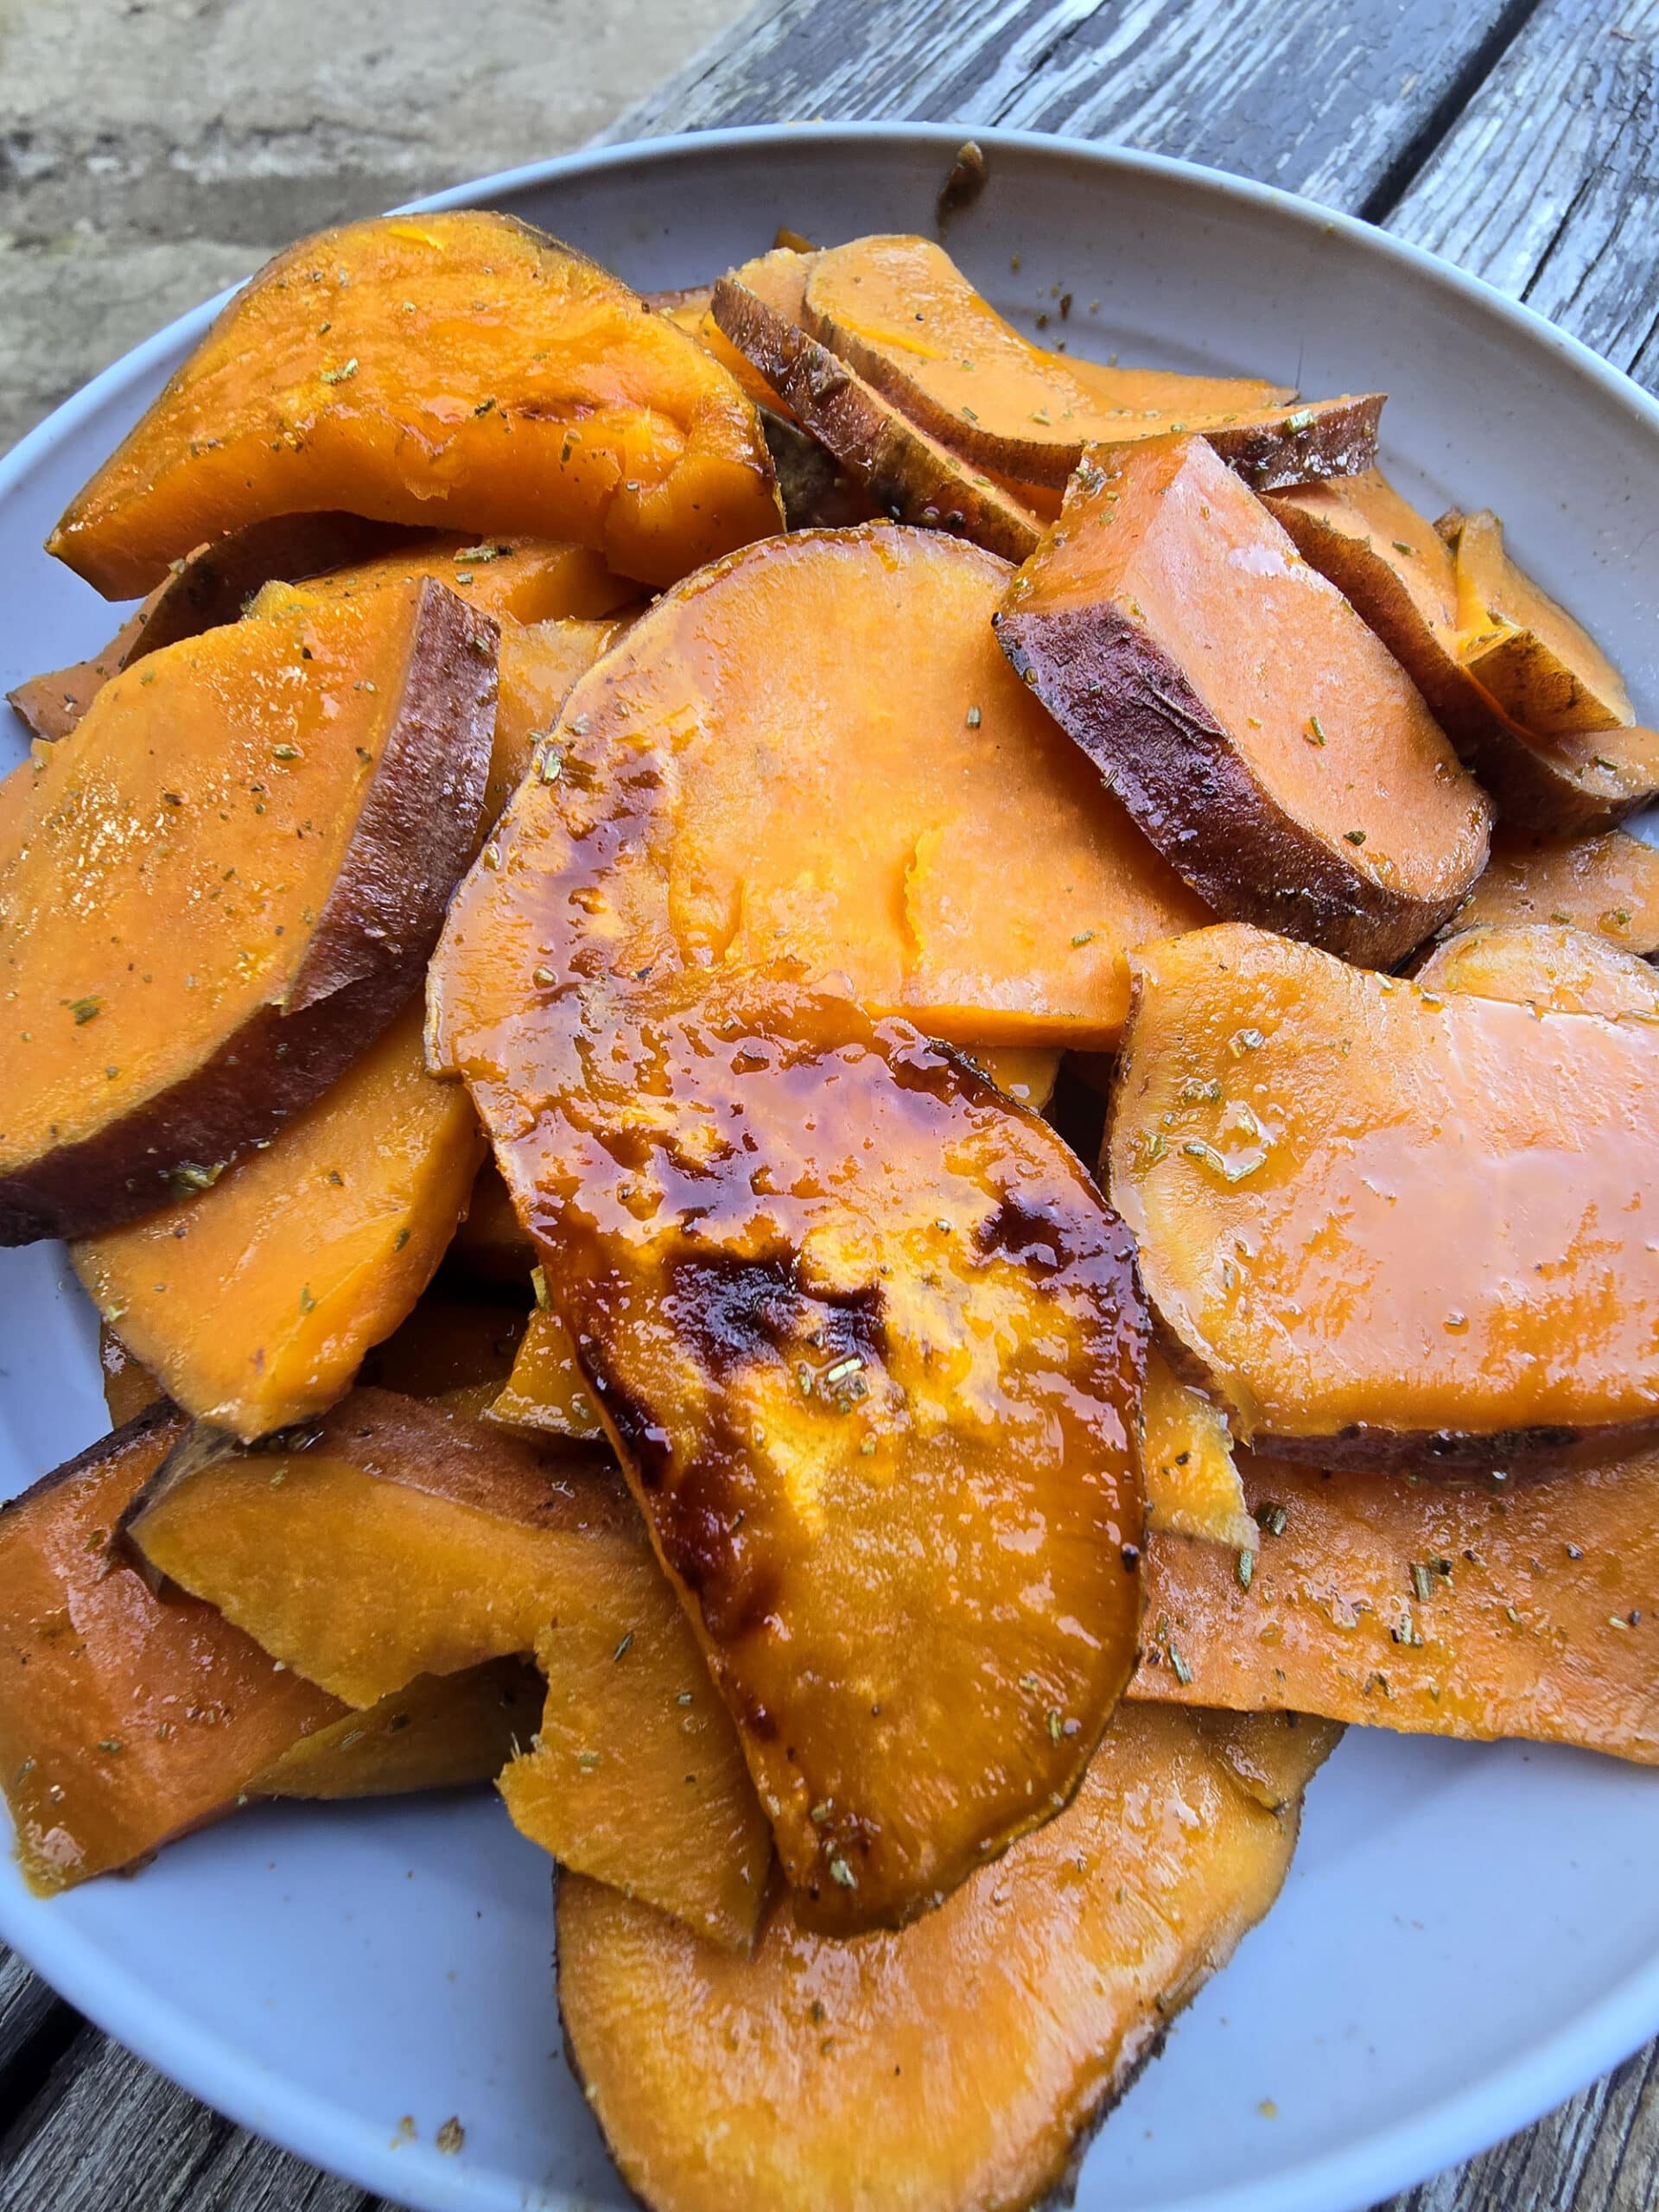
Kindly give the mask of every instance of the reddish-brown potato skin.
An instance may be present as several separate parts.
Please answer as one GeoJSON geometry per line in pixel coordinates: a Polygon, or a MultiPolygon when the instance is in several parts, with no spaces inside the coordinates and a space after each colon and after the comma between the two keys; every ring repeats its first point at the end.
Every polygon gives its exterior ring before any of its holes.
{"type": "Polygon", "coordinates": [[[408,1001],[423,971],[453,891],[475,843],[489,766],[498,633],[494,626],[431,580],[420,586],[404,687],[359,817],[354,835],[285,1004],[265,1006],[197,1069],[79,1142],[59,1146],[0,1179],[0,1245],[88,1235],[141,1216],[170,1196],[168,1175],[185,1162],[219,1163],[250,1142],[275,1134],[286,1116],[318,1096],[408,1001]]]}

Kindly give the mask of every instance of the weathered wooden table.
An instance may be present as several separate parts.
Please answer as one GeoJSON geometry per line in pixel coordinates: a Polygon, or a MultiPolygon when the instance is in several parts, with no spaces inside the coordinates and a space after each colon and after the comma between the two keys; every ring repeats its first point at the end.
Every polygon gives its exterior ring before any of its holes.
{"type": "MultiPolygon", "coordinates": [[[[1650,386],[1659,379],[1659,0],[763,0],[733,30],[606,134],[613,138],[735,123],[816,118],[915,118],[1050,130],[1179,155],[1313,196],[1427,247],[1527,301],[1650,386]]],[[[0,2212],[375,2212],[360,2190],[307,2168],[219,2119],[80,2021],[16,1960],[0,1956],[0,2212]]],[[[1659,2203],[1659,2043],[1528,2133],[1398,2201],[1392,2212],[1644,2212],[1659,2203]]],[[[504,143],[502,163],[535,150],[504,143]]]]}

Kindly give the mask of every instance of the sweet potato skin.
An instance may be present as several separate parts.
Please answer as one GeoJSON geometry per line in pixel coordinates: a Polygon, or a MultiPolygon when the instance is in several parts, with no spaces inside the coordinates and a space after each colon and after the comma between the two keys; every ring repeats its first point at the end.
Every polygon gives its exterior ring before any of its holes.
{"type": "Polygon", "coordinates": [[[1659,1453],[1649,1449],[1547,1477],[1428,1482],[1380,1472],[1329,1474],[1315,1467],[1247,1456],[1240,1462],[1246,1497],[1265,1529],[1247,1587],[1229,1554],[1176,1538],[1154,1537],[1148,1548],[1147,1634],[1133,1696],[1246,1712],[1297,1709],[1337,1720],[1483,1741],[1510,1736],[1570,1745],[1659,1764],[1659,1618],[1651,1608],[1659,1560],[1659,1453]]]}
{"type": "MultiPolygon", "coordinates": [[[[285,1116],[314,1100],[410,998],[438,932],[449,895],[472,851],[485,792],[495,684],[495,628],[430,581],[413,594],[402,692],[378,726],[380,746],[345,857],[279,1003],[266,1003],[196,1066],[79,1139],[0,1160],[0,1244],[92,1234],[153,1210],[181,1166],[215,1166],[248,1142],[273,1135],[285,1116]]],[[[94,715],[37,779],[45,805],[55,764],[73,780],[100,726],[94,715]]],[[[121,701],[106,692],[96,715],[119,715],[121,701]]],[[[0,853],[0,908],[5,904],[7,853],[0,853]]]]}
{"type": "MultiPolygon", "coordinates": [[[[1268,515],[1230,486],[1226,472],[1202,440],[1160,440],[1086,461],[1071,483],[1061,519],[1015,579],[995,625],[1009,661],[1100,771],[1156,846],[1211,908],[1376,965],[1393,965],[1452,912],[1485,861],[1491,808],[1461,772],[1414,689],[1333,591],[1303,568],[1268,515]],[[1335,693],[1320,700],[1334,740],[1331,775],[1377,782],[1373,759],[1379,728],[1395,751],[1400,789],[1361,789],[1348,804],[1375,827],[1402,806],[1435,806],[1433,865],[1416,868],[1417,884],[1367,855],[1365,828],[1338,831],[1310,812],[1279,764],[1221,718],[1156,636],[1129,588],[1133,566],[1116,598],[1103,572],[1097,593],[1085,588],[1091,563],[1112,557],[1127,529],[1163,533],[1183,524],[1191,543],[1193,581],[1209,575],[1218,589],[1236,589],[1237,576],[1208,545],[1212,512],[1260,544],[1263,579],[1270,569],[1281,593],[1262,619],[1283,620],[1293,597],[1321,620],[1351,669],[1352,728],[1335,693]]],[[[1318,713],[1306,713],[1307,742],[1323,759],[1328,737],[1318,713]]]]}
{"type": "Polygon", "coordinates": [[[814,1936],[781,1900],[752,1960],[723,1959],[659,1917],[593,1885],[561,1878],[557,1905],[559,1996],[570,2062],[628,2184],[654,2212],[727,2212],[741,2202],[782,2212],[1015,2212],[1066,2188],[1093,2131],[1158,2047],[1171,2017],[1273,1902],[1294,1847],[1301,1786],[1331,1741],[1329,1731],[1297,1730],[1278,1771],[1286,1808],[1277,1815],[1240,1785],[1190,1718],[1146,1709],[1123,1713],[1102,1745],[1071,1806],[909,1929],[843,1942],[814,1936]]]}
{"type": "Polygon", "coordinates": [[[504,533],[537,530],[597,547],[620,574],[662,585],[781,523],[768,460],[751,402],[708,353],[583,256],[505,214],[459,211],[351,224],[302,241],[273,260],[230,304],[138,426],[69,506],[48,546],[108,596],[145,591],[196,543],[258,518],[340,503],[373,519],[504,533]]]}
{"type": "Polygon", "coordinates": [[[1171,1341],[1226,1403],[1237,1433],[1322,1466],[1545,1467],[1641,1436],[1659,1415],[1653,1324],[1659,1265],[1638,1229],[1659,1182],[1659,1036],[1650,1026],[1428,992],[1239,925],[1228,925],[1147,949],[1137,957],[1137,999],[1114,1107],[1109,1155],[1112,1198],[1136,1236],[1142,1281],[1171,1341]],[[1528,1152],[1555,1161],[1550,1171],[1516,1172],[1528,1152]]]}

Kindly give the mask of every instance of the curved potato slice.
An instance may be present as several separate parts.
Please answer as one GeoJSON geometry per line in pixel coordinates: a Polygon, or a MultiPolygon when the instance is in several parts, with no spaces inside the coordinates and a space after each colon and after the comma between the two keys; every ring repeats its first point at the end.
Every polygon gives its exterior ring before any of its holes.
{"type": "Polygon", "coordinates": [[[1547,924],[1484,926],[1461,932],[1438,948],[1414,976],[1418,986],[1426,991],[1462,992],[1556,1012],[1659,1020],[1659,974],[1651,964],[1580,930],[1547,924]]]}
{"type": "Polygon", "coordinates": [[[619,574],[661,585],[782,524],[769,461],[753,406],[723,367],[617,280],[573,250],[505,214],[464,210],[359,222],[315,234],[277,256],[233,299],[144,417],[67,510],[48,548],[109,597],[147,590],[196,544],[259,518],[342,504],[367,518],[487,533],[541,532],[597,548],[619,574]]]}
{"type": "Polygon", "coordinates": [[[1465,1462],[1487,1468],[1560,1458],[1579,1441],[1604,1449],[1659,1418],[1659,1248],[1650,1222],[1659,1201],[1659,1035],[1650,1023],[1546,1011],[1461,995],[1441,997],[1239,925],[1147,947],[1136,959],[1136,1002],[1113,1115],[1109,1153],[1111,1197],[1136,1237],[1142,1280],[1157,1313],[1228,1408],[1236,1432],[1329,1465],[1465,1462]]]}
{"type": "Polygon", "coordinates": [[[1454,912],[1485,861],[1491,812],[1407,676],[1339,593],[1303,559],[1262,505],[1201,439],[1169,439],[1090,456],[1070,485],[1061,519],[1014,579],[995,626],[1010,660],[1184,879],[1215,909],[1376,964],[1391,965],[1454,912]]]}
{"type": "Polygon", "coordinates": [[[661,1916],[582,1880],[561,1879],[557,1908],[559,1996],[570,2060],[626,2180],[652,2212],[727,2212],[741,2202],[781,2212],[1016,2212],[1064,2186],[1092,2132],[1158,2047],[1172,2018],[1274,1901],[1292,1854],[1302,1787],[1331,1745],[1329,1730],[1294,1730],[1274,1770],[1285,1812],[1266,1810],[1217,1753],[1233,1731],[1223,1721],[1209,1742],[1189,1716],[1145,1710],[1122,1713],[1103,1743],[1070,1809],[971,1878],[931,1917],[901,1931],[836,1942],[812,1934],[780,1903],[752,1961],[723,1958],[661,1916]]]}
{"type": "Polygon", "coordinates": [[[588,1387],[578,1364],[569,1333],[556,1312],[539,1308],[531,1314],[506,1384],[490,1406],[486,1418],[508,1430],[588,1440],[601,1440],[605,1436],[588,1387]]]}
{"type": "Polygon", "coordinates": [[[1219,1407],[1177,1376],[1166,1355],[1154,1345],[1148,1353],[1143,1396],[1141,1452],[1146,1488],[1147,1527],[1153,1532],[1206,1540],[1236,1550],[1255,1548],[1258,1531],[1245,1506],[1225,1415],[1219,1407]]]}
{"type": "Polygon", "coordinates": [[[1441,526],[1455,551],[1459,617],[1465,664],[1480,684],[1522,726],[1546,738],[1615,731],[1635,724],[1634,710],[1620,674],[1580,624],[1518,568],[1506,551],[1502,521],[1491,511],[1442,518],[1441,526]]]}
{"type": "Polygon", "coordinates": [[[493,1782],[532,1738],[543,1700],[543,1685],[534,1669],[514,1657],[442,1677],[421,1677],[365,1712],[347,1712],[334,1723],[300,1739],[251,1783],[247,1795],[287,1799],[336,1802],[493,1782]]]}
{"type": "Polygon", "coordinates": [[[1659,950],[1659,849],[1618,829],[1589,837],[1535,836],[1501,827],[1494,837],[1488,866],[1442,934],[1489,924],[1554,923],[1591,931],[1626,950],[1645,957],[1659,950]]]}

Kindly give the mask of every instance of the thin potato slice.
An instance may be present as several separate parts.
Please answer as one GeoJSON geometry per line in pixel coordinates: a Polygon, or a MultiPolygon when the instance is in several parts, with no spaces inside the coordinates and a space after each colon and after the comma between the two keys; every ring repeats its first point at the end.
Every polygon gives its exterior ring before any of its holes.
{"type": "Polygon", "coordinates": [[[569,697],[563,720],[458,902],[431,995],[445,1024],[462,1033],[512,1014],[539,970],[563,978],[577,954],[567,933],[580,925],[587,960],[629,975],[792,961],[798,972],[968,1046],[1114,1043],[1128,1007],[1128,949],[1145,938],[1198,925],[1209,917],[1007,668],[988,626],[1009,572],[990,555],[935,534],[880,524],[855,531],[793,534],[748,550],[661,599],[569,697]],[[454,995],[461,974],[496,995],[475,1003],[454,995]],[[511,931],[514,960],[494,958],[501,931],[511,931]]]}
{"type": "Polygon", "coordinates": [[[533,1738],[543,1700],[543,1683],[533,1668],[517,1659],[504,1659],[445,1676],[422,1676],[363,1713],[348,1711],[331,1725],[302,1738],[250,1783],[248,1795],[332,1802],[493,1782],[533,1738]]]}
{"type": "Polygon", "coordinates": [[[1282,1815],[1267,1810],[1240,1786],[1188,1716],[1139,1710],[1121,1715],[1101,1745],[1070,1809],[971,1878],[927,1919],[901,1931],[838,1942],[811,1933],[780,1903],[753,1960],[725,1959],[659,1916],[583,1881],[561,1878],[558,1899],[558,1992],[571,2062],[627,2184],[653,2212],[728,2212],[741,2203],[778,2212],[1014,2212],[1064,2188],[1091,2132],[1158,2047],[1172,2019],[1277,1897],[1295,1840],[1300,1789],[1330,1745],[1329,1731],[1294,1731],[1282,1815]]]}
{"type": "Polygon", "coordinates": [[[1636,716],[1621,676],[1582,626],[1529,577],[1507,554],[1501,520],[1488,510],[1442,519],[1455,553],[1459,616],[1465,661],[1473,676],[1515,720],[1541,737],[1567,737],[1630,728],[1636,716]]]}
{"type": "Polygon", "coordinates": [[[1461,932],[1440,946],[1414,976],[1419,987],[1426,991],[1465,992],[1552,1011],[1659,1021],[1659,974],[1651,964],[1581,931],[1551,924],[1490,925],[1461,932]]]}
{"type": "Polygon", "coordinates": [[[417,1001],[332,1087],[270,1143],[169,1207],[73,1247],[74,1268],[100,1312],[181,1408],[248,1440],[323,1411],[348,1389],[365,1352],[404,1321],[444,1255],[477,1173],[485,1142],[465,1092],[426,1073],[422,1048],[423,1007],[417,1001]]]}
{"type": "Polygon", "coordinates": [[[1221,1408],[1177,1376],[1164,1353],[1154,1346],[1148,1354],[1142,1405],[1141,1455],[1146,1488],[1147,1528],[1154,1532],[1203,1539],[1238,1550],[1255,1548],[1257,1529],[1246,1508],[1224,1414],[1221,1408]]]}
{"type": "Polygon", "coordinates": [[[1059,1072],[1061,1053],[1058,1049],[971,1046],[964,1048],[969,1057],[1009,1096],[1034,1112],[1042,1113],[1052,1099],[1059,1072]]]}
{"type": "Polygon", "coordinates": [[[510,1430],[590,1441],[602,1440],[605,1433],[569,1332],[556,1312],[540,1309],[531,1313],[506,1384],[490,1406],[487,1419],[510,1430]]]}
{"type": "Polygon", "coordinates": [[[550,1684],[543,1726],[499,1783],[516,1822],[563,1863],[652,1901],[722,1944],[747,1947],[763,1898],[771,1843],[729,1719],[615,1471],[588,1454],[536,1452],[477,1424],[378,1390],[359,1389],[292,1451],[223,1459],[157,1491],[136,1516],[130,1533],[153,1566],[232,1618],[268,1652],[361,1710],[401,1693],[417,1675],[448,1675],[514,1653],[532,1652],[550,1684]]]}
{"type": "Polygon", "coordinates": [[[164,1395],[155,1377],[132,1357],[106,1322],[99,1320],[99,1351],[103,1393],[112,1428],[120,1428],[139,1414],[156,1405],[164,1395]]]}
{"type": "Polygon", "coordinates": [[[1555,923],[1593,932],[1625,950],[1645,957],[1659,951],[1659,849],[1618,829],[1592,837],[1538,837],[1499,827],[1487,867],[1442,934],[1488,924],[1555,923]]]}
{"type": "Polygon", "coordinates": [[[861,487],[875,505],[898,520],[960,536],[1010,559],[1024,559],[1039,540],[1041,521],[1023,499],[931,437],[802,327],[804,275],[801,257],[788,250],[778,250],[721,279],[715,289],[712,312],[718,327],[784,399],[792,414],[861,487]]]}
{"type": "Polygon", "coordinates": [[[144,1213],[206,1178],[320,1095],[410,999],[478,828],[488,763],[495,661],[494,627],[433,582],[238,623],[156,652],[105,685],[77,730],[14,773],[0,798],[0,982],[8,1006],[0,1056],[0,1243],[94,1233],[144,1213]]]}
{"type": "Polygon", "coordinates": [[[485,821],[493,825],[505,809],[543,741],[550,736],[575,685],[627,630],[635,616],[627,613],[601,620],[555,619],[504,632],[500,652],[500,677],[490,771],[484,806],[485,821]]]}
{"type": "Polygon", "coordinates": [[[1659,1199],[1659,1034],[1651,1025],[1428,992],[1254,930],[1230,925],[1146,949],[1136,959],[1136,1003],[1113,1116],[1109,1156],[1112,1198],[1136,1237],[1142,1281],[1165,1326],[1227,1408],[1235,1433],[1330,1465],[1466,1462],[1486,1469],[1559,1459],[1578,1443],[1604,1452],[1659,1417],[1659,1249],[1648,1222],[1659,1199]]]}
{"type": "Polygon", "coordinates": [[[1402,669],[1337,590],[1304,561],[1265,508],[1201,439],[1168,439],[1091,455],[1069,486],[1062,518],[1015,578],[995,626],[1008,658],[1165,855],[1211,907],[1365,961],[1390,965],[1452,913],[1485,861],[1491,812],[1402,669]]]}
{"type": "Polygon", "coordinates": [[[1246,1456],[1240,1463],[1246,1496],[1265,1531],[1248,1579],[1218,1548],[1157,1537],[1149,1547],[1147,1635],[1134,1696],[1243,1711],[1294,1710],[1411,1732],[1479,1739],[1513,1737],[1567,1744],[1659,1764],[1659,1455],[1650,1450],[1538,1478],[1427,1481],[1367,1471],[1332,1476],[1316,1468],[1246,1456]]]}
{"type": "MultiPolygon", "coordinates": [[[[429,575],[460,597],[500,625],[531,625],[559,619],[596,620],[638,595],[636,584],[612,574],[597,551],[583,544],[526,535],[474,538],[463,532],[422,535],[353,563],[331,563],[326,570],[266,587],[274,604],[294,590],[308,602],[359,596],[391,584],[410,584],[429,575]]],[[[262,611],[263,592],[252,611],[262,611]]]]}
{"type": "Polygon", "coordinates": [[[781,524],[771,468],[753,406],[726,371],[666,319],[643,312],[638,296],[579,253],[511,217],[480,210],[362,221],[316,234],[277,256],[233,300],[144,417],[64,513],[48,548],[109,597],[147,590],[197,543],[266,517],[343,504],[365,517],[505,536],[537,531],[595,547],[617,573],[660,586],[781,524]]]}

